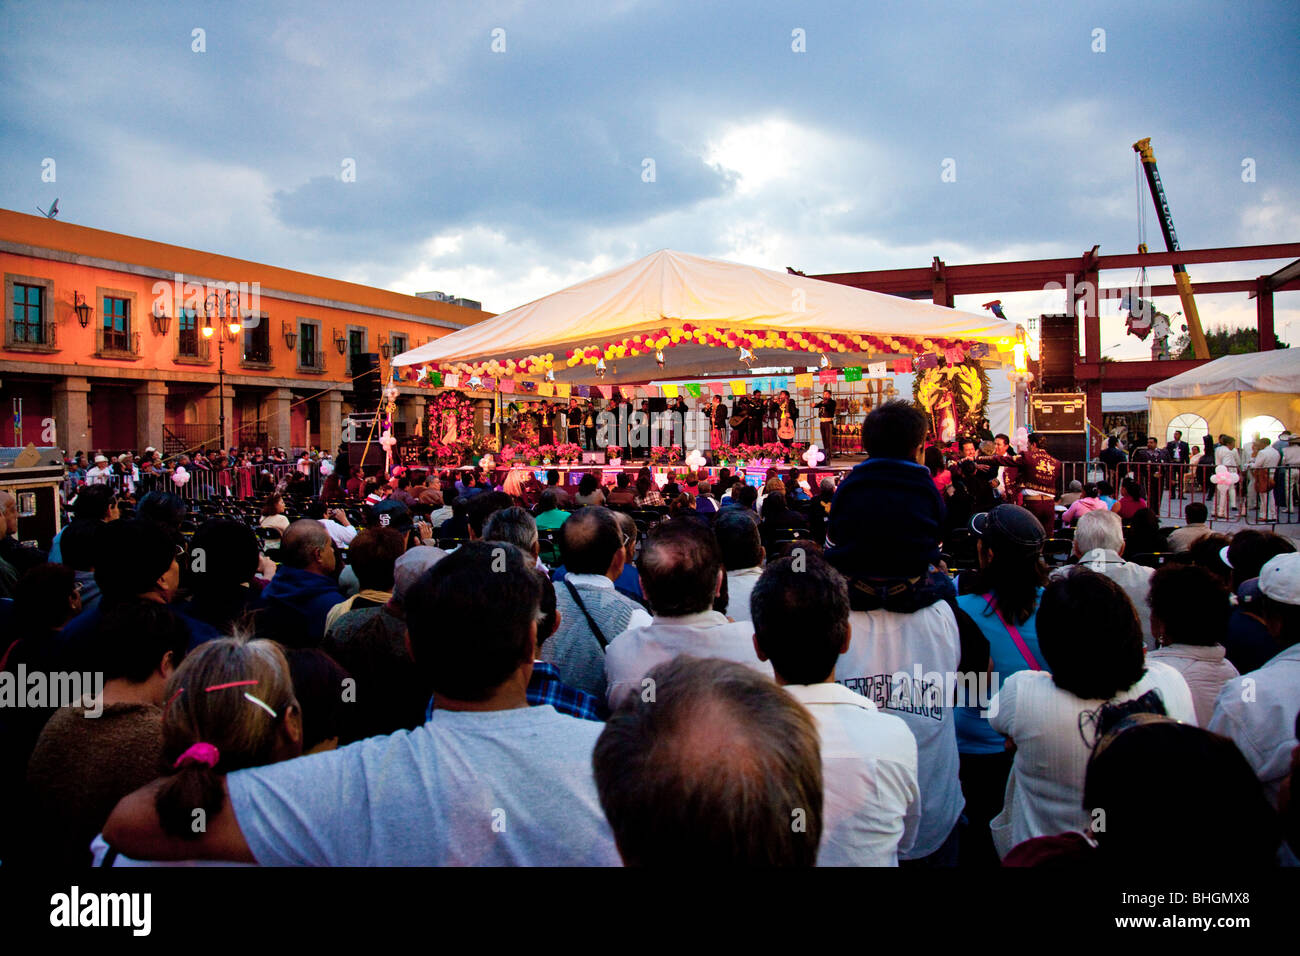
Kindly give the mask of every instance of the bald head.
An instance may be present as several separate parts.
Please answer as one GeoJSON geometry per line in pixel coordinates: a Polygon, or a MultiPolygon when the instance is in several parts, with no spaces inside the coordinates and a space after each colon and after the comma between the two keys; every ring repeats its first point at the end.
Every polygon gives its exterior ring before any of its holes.
{"type": "Polygon", "coordinates": [[[653,695],[634,695],[612,715],[594,749],[593,764],[600,799],[625,864],[632,866],[665,864],[813,866],[822,830],[823,783],[818,731],[810,714],[771,680],[742,664],[682,656],[653,669],[648,676],[653,695]]]}
{"type": "Polygon", "coordinates": [[[292,568],[326,574],[333,570],[334,562],[332,543],[328,532],[320,521],[313,519],[301,519],[290,524],[282,536],[280,552],[282,563],[292,568]]]}
{"type": "Polygon", "coordinates": [[[561,543],[561,554],[566,570],[570,573],[608,575],[616,561],[621,565],[622,537],[614,513],[604,507],[588,506],[580,509],[569,517],[562,526],[561,543]]]}

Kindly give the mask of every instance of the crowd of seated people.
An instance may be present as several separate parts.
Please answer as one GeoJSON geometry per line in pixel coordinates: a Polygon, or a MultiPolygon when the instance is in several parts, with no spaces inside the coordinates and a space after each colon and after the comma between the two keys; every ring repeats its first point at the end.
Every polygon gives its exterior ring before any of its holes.
{"type": "Polygon", "coordinates": [[[201,861],[271,865],[782,865],[950,867],[1126,865],[1150,851],[1178,860],[1257,867],[1296,863],[1297,806],[1289,800],[1300,698],[1300,556],[1289,539],[1264,531],[1191,534],[1179,561],[1139,563],[1134,527],[1086,485],[1071,493],[1070,554],[1050,552],[1062,525],[1004,474],[1018,459],[998,446],[936,470],[923,415],[904,402],[875,408],[862,429],[868,457],[828,487],[779,468],[758,488],[732,474],[629,475],[607,487],[592,473],[570,494],[556,476],[494,485],[490,474],[404,472],[370,486],[350,474],[337,499],[278,491],[204,505],[164,496],[123,511],[113,493],[89,490],[53,553],[23,569],[4,614],[1,668],[102,675],[81,697],[0,712],[0,863],[132,866],[201,861]],[[1205,783],[1222,811],[1209,821],[1179,815],[1187,792],[1205,783]],[[1150,808],[1174,808],[1153,827],[1150,808]]]}

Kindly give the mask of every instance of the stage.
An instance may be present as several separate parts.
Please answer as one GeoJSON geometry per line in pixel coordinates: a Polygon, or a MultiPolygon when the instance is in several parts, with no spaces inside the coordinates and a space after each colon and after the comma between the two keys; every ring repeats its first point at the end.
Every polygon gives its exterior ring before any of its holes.
{"type": "MultiPolygon", "coordinates": [[[[666,483],[669,471],[678,476],[693,470],[683,462],[650,464],[646,461],[624,459],[617,464],[595,463],[540,465],[523,464],[498,465],[492,469],[492,482],[500,487],[512,470],[531,472],[542,485],[547,484],[547,472],[553,470],[560,474],[561,484],[567,488],[577,486],[584,474],[598,474],[605,485],[612,486],[620,473],[627,473],[634,484],[641,468],[649,468],[660,488],[666,483]]],[[[733,475],[742,473],[747,484],[760,488],[769,469],[775,467],[783,480],[790,468],[797,468],[801,476],[814,491],[822,479],[828,477],[837,481],[857,464],[866,459],[864,455],[839,457],[810,468],[803,462],[797,460],[791,463],[748,463],[743,466],[714,464],[706,465],[698,470],[698,474],[707,474],[711,481],[716,480],[722,468],[728,468],[733,475]]],[[[464,465],[450,470],[461,471],[472,469],[473,465],[464,465]]]]}

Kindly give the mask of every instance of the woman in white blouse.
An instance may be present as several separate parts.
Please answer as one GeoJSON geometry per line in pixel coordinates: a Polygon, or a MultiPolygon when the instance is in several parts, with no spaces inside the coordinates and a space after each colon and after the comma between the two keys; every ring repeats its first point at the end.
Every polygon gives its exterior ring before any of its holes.
{"type": "Polygon", "coordinates": [[[1174,720],[1197,723],[1191,692],[1181,674],[1169,665],[1144,659],[1142,630],[1133,603],[1114,580],[1082,568],[1053,580],[1043,593],[1037,619],[1039,645],[1049,670],[1028,670],[1010,674],[989,707],[991,727],[1009,738],[1016,752],[1002,811],[989,825],[1000,857],[1026,839],[1088,829],[1094,818],[1082,801],[1085,772],[1090,753],[1097,740],[1096,723],[1104,706],[1133,701],[1146,695],[1145,710],[1157,704],[1174,720]]]}

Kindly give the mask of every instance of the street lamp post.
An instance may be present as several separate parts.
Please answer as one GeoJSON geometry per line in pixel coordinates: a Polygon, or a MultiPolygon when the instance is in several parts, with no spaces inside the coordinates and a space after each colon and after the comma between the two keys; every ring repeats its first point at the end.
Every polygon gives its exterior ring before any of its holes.
{"type": "Polygon", "coordinates": [[[219,408],[220,449],[224,450],[227,446],[226,439],[224,405],[224,342],[228,339],[233,343],[242,329],[242,325],[239,320],[239,293],[227,290],[223,296],[217,292],[209,293],[205,299],[205,325],[203,332],[204,338],[211,338],[215,331],[211,323],[214,315],[221,319],[228,319],[224,333],[217,336],[219,364],[218,372],[219,380],[218,404],[219,408]],[[233,309],[231,302],[233,296],[233,309]]]}

